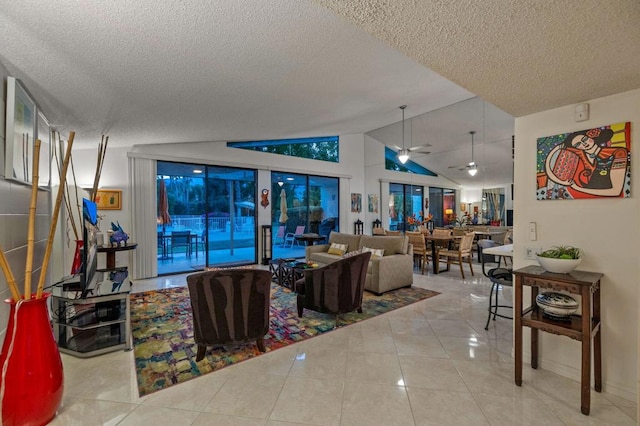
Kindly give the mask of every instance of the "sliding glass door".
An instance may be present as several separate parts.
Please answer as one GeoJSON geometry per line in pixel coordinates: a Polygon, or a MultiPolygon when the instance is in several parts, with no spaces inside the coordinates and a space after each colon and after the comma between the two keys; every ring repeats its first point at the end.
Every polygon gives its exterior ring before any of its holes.
{"type": "Polygon", "coordinates": [[[206,170],[207,214],[206,231],[203,235],[207,256],[207,266],[234,265],[256,263],[256,201],[257,194],[256,171],[236,168],[207,166],[206,170]]]}
{"type": "Polygon", "coordinates": [[[255,263],[257,257],[255,208],[256,194],[256,172],[252,170],[158,161],[157,166],[158,213],[157,218],[158,244],[158,274],[166,274],[201,270],[208,266],[214,266],[255,263]]]}
{"type": "Polygon", "coordinates": [[[272,172],[272,200],[273,258],[297,258],[304,257],[304,245],[295,239],[295,236],[304,233],[314,233],[328,237],[330,231],[339,229],[338,219],[339,215],[339,179],[335,178],[279,172],[272,172]]]}
{"type": "Polygon", "coordinates": [[[389,229],[403,231],[413,229],[420,225],[423,218],[423,209],[424,187],[415,185],[395,183],[389,183],[390,198],[389,209],[389,229]]]}
{"type": "Polygon", "coordinates": [[[452,189],[429,187],[429,213],[433,214],[433,219],[435,226],[441,227],[453,224],[453,219],[456,209],[456,199],[455,190],[452,189]]]}

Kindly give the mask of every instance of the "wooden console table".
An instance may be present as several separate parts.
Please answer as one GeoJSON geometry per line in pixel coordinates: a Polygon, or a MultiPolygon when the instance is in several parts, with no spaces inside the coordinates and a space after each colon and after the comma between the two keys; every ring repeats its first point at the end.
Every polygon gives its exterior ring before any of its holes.
{"type": "Polygon", "coordinates": [[[97,251],[102,253],[106,253],[106,269],[112,269],[116,267],[116,252],[132,250],[137,248],[137,243],[133,243],[128,245],[120,246],[110,246],[98,247],[97,251]]]}
{"type": "Polygon", "coordinates": [[[524,326],[531,328],[531,367],[536,370],[538,366],[538,330],[569,337],[582,342],[581,371],[581,412],[587,416],[590,411],[591,345],[593,338],[594,389],[600,393],[602,388],[601,371],[601,343],[600,280],[603,274],[599,273],[580,271],[574,271],[568,274],[559,274],[546,272],[541,266],[528,266],[512,272],[515,276],[515,301],[514,308],[515,330],[515,385],[522,386],[522,331],[524,326]],[[573,315],[570,322],[554,320],[544,316],[542,312],[535,304],[536,297],[540,288],[564,291],[581,296],[581,316],[573,315]],[[531,305],[523,311],[523,286],[531,286],[531,305]]]}

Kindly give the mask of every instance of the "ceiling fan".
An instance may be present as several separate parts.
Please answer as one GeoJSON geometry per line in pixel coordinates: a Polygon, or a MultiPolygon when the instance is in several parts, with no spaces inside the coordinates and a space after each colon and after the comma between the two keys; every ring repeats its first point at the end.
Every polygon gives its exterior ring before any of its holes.
{"type": "Polygon", "coordinates": [[[471,137],[471,162],[464,166],[449,166],[449,168],[457,168],[462,171],[466,169],[471,177],[475,176],[478,170],[478,166],[476,162],[475,164],[474,157],[474,137],[475,131],[470,131],[471,137]]]}
{"type": "MultiPolygon", "coordinates": [[[[403,146],[401,147],[397,145],[391,145],[391,148],[398,152],[397,159],[404,165],[409,159],[411,152],[421,151],[423,149],[432,146],[429,144],[425,144],[418,146],[406,148],[405,145],[405,139],[404,135],[405,123],[404,111],[407,106],[403,105],[399,107],[402,111],[402,140],[403,146]]],[[[429,154],[429,152],[424,152],[422,153],[429,154]]]]}

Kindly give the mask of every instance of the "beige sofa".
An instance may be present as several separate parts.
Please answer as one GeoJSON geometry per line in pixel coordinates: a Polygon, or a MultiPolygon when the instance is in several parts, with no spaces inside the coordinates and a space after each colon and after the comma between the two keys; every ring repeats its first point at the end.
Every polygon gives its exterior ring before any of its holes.
{"type": "Polygon", "coordinates": [[[360,250],[364,247],[375,249],[384,249],[383,258],[372,257],[368,267],[365,289],[378,295],[394,289],[411,286],[413,282],[413,251],[407,236],[379,236],[355,235],[335,232],[331,232],[328,244],[310,246],[306,247],[305,259],[323,265],[331,263],[342,258],[342,256],[328,253],[330,243],[347,244],[347,252],[360,250]]]}

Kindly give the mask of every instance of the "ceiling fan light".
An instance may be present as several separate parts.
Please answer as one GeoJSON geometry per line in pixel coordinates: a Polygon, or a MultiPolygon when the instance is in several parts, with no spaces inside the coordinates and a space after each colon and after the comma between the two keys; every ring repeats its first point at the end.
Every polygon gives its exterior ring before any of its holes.
{"type": "Polygon", "coordinates": [[[398,155],[398,160],[403,164],[404,164],[408,161],[409,157],[409,155],[407,151],[406,150],[402,150],[398,155]]]}
{"type": "Polygon", "coordinates": [[[468,171],[469,175],[473,177],[474,176],[477,174],[477,168],[474,164],[468,171]]]}

